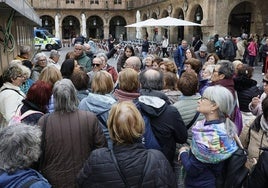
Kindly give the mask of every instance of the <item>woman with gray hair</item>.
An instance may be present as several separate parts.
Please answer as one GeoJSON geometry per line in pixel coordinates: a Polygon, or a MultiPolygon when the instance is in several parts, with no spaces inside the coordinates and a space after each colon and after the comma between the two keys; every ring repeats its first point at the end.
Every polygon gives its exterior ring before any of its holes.
{"type": "Polygon", "coordinates": [[[33,163],[37,161],[41,153],[40,145],[41,143],[41,130],[36,126],[31,126],[24,124],[20,124],[16,125],[10,126],[1,130],[0,135],[0,186],[2,188],[32,187],[30,188],[50,188],[51,186],[45,178],[38,172],[30,168],[33,163]]]}
{"type": "Polygon", "coordinates": [[[41,53],[37,53],[34,58],[34,68],[32,70],[32,74],[31,76],[32,80],[37,81],[39,78],[39,76],[41,72],[43,69],[44,68],[47,66],[47,57],[42,51],[41,53]]]}
{"type": "Polygon", "coordinates": [[[224,161],[228,159],[238,148],[236,140],[238,140],[236,127],[229,117],[233,109],[233,97],[230,91],[224,87],[220,86],[211,86],[206,89],[198,102],[197,111],[203,114],[205,118],[202,120],[197,122],[192,128],[192,135],[191,148],[187,147],[183,147],[179,149],[179,154],[178,158],[181,162],[186,172],[185,183],[185,187],[216,187],[216,177],[223,173],[224,161]]]}
{"type": "Polygon", "coordinates": [[[54,112],[44,116],[37,122],[42,128],[44,136],[45,146],[43,147],[44,155],[40,165],[40,169],[45,177],[49,180],[53,187],[76,187],[76,180],[75,182],[76,175],[82,167],[83,164],[92,150],[106,146],[105,138],[101,128],[98,123],[97,117],[92,112],[78,110],[78,99],[76,94],[76,90],[70,79],[63,79],[56,82],[53,89],[54,103],[54,112]]]}

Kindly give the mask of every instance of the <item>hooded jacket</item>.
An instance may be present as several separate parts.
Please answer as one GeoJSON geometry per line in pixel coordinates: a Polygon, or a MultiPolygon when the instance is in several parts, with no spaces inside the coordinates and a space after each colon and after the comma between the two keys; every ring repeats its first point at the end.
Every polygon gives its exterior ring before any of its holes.
{"type": "Polygon", "coordinates": [[[24,170],[18,170],[13,173],[1,172],[0,173],[0,187],[3,188],[15,188],[22,187],[30,181],[35,180],[29,187],[30,188],[51,188],[51,186],[48,182],[41,174],[36,171],[32,169],[26,169],[24,170]]]}
{"type": "Polygon", "coordinates": [[[166,156],[171,165],[175,155],[175,151],[176,143],[182,144],[186,142],[187,138],[187,130],[185,125],[178,110],[173,106],[168,105],[166,101],[159,97],[167,98],[164,94],[158,91],[152,91],[154,93],[158,93],[158,97],[154,96],[150,96],[151,91],[141,90],[143,95],[138,98],[140,103],[141,109],[150,119],[151,126],[156,138],[161,146],[163,154],[166,156]]]}

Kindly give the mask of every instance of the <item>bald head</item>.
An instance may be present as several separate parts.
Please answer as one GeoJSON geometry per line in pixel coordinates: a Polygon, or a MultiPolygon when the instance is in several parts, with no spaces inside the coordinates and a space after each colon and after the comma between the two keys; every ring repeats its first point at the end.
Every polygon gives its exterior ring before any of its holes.
{"type": "Polygon", "coordinates": [[[138,72],[140,72],[141,65],[141,61],[139,57],[135,56],[132,56],[128,58],[125,63],[125,68],[131,68],[137,71],[138,72]]]}
{"type": "Polygon", "coordinates": [[[140,74],[140,80],[141,88],[144,89],[162,90],[163,88],[163,73],[157,70],[153,69],[149,69],[144,71],[140,74]]]}

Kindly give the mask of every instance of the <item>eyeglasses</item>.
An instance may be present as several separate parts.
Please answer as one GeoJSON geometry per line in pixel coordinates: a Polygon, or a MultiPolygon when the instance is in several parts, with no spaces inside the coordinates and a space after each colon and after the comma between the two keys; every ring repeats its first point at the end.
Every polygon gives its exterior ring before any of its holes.
{"type": "Polygon", "coordinates": [[[99,67],[101,65],[99,64],[92,64],[92,67],[96,66],[99,67]]]}
{"type": "Polygon", "coordinates": [[[214,103],[215,103],[215,101],[203,96],[199,99],[202,101],[206,100],[211,102],[214,103]]]}
{"type": "Polygon", "coordinates": [[[21,78],[25,79],[27,77],[24,75],[18,75],[17,78],[21,78]]]}
{"type": "Polygon", "coordinates": [[[46,61],[46,59],[39,59],[39,61],[46,61]]]}

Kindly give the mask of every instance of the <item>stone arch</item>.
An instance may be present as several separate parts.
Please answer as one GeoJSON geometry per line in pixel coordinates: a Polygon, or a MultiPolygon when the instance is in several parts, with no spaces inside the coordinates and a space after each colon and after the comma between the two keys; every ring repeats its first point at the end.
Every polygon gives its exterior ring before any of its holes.
{"type": "Polygon", "coordinates": [[[116,16],[112,17],[109,23],[109,32],[114,38],[119,39],[121,34],[122,36],[123,34],[123,37],[124,41],[127,37],[127,34],[125,26],[126,26],[126,21],[124,17],[120,16],[116,16]]]}
{"type": "MultiPolygon", "coordinates": [[[[184,26],[177,26],[179,27],[174,27],[173,32],[172,30],[173,34],[170,36],[174,36],[173,37],[172,41],[178,41],[178,43],[182,42],[180,41],[184,39],[184,26]]],[[[173,17],[176,18],[184,20],[185,18],[184,12],[181,7],[179,7],[175,9],[173,13],[173,17]]]]}
{"type": "Polygon", "coordinates": [[[40,16],[41,21],[42,19],[42,28],[47,29],[51,34],[55,34],[55,23],[54,18],[49,15],[42,15],[43,16],[40,16]]]}
{"type": "Polygon", "coordinates": [[[62,38],[65,39],[70,39],[75,37],[81,34],[80,27],[80,23],[79,19],[74,16],[70,15],[69,15],[65,17],[64,17],[62,21],[62,38]]]}
{"type": "Polygon", "coordinates": [[[87,36],[90,38],[99,39],[103,39],[104,37],[104,31],[103,29],[104,23],[101,17],[100,17],[96,15],[93,15],[89,17],[86,22],[87,28],[87,36]]]}
{"type": "Polygon", "coordinates": [[[252,21],[255,13],[256,16],[256,13],[254,7],[255,7],[253,3],[247,1],[243,1],[245,2],[242,2],[234,4],[234,3],[230,5],[231,9],[227,9],[231,11],[227,13],[228,19],[228,34],[232,36],[241,36],[242,33],[245,33],[250,34],[252,30],[253,23],[252,21]]]}
{"type": "MultiPolygon", "coordinates": [[[[193,4],[189,9],[187,15],[188,13],[188,15],[186,19],[187,21],[191,21],[197,23],[202,23],[202,20],[204,20],[204,14],[202,6],[199,4],[193,4]],[[198,17],[199,15],[199,19],[198,17]]],[[[188,31],[187,32],[188,34],[192,34],[192,36],[190,37],[198,35],[202,38],[203,37],[202,28],[203,27],[197,26],[191,26],[193,27],[188,27],[184,29],[188,31]]],[[[187,36],[189,37],[191,36],[187,36]]],[[[189,40],[190,38],[188,39],[189,40]]]]}

